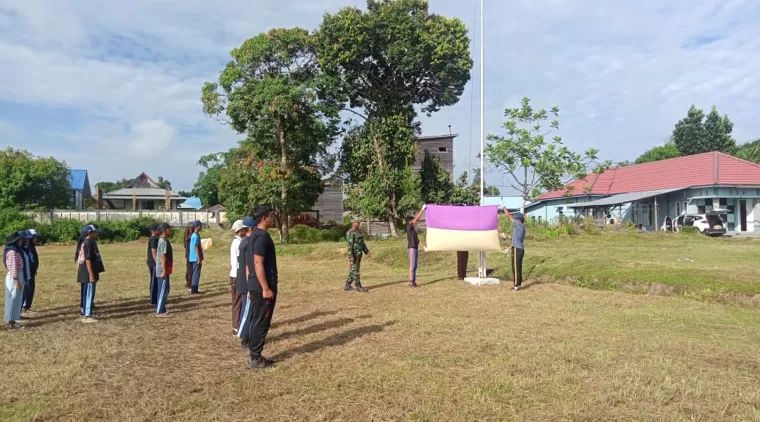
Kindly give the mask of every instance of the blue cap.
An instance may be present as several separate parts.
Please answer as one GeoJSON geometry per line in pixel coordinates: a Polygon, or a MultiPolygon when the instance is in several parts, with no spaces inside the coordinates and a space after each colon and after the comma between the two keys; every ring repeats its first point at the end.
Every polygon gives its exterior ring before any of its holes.
{"type": "Polygon", "coordinates": [[[151,225],[150,228],[151,231],[158,231],[161,224],[155,223],[151,225]]]}
{"type": "Polygon", "coordinates": [[[194,221],[190,224],[194,227],[198,227],[202,226],[202,222],[199,220],[195,220],[197,221],[194,221]]]}
{"type": "Polygon", "coordinates": [[[520,212],[516,212],[514,215],[514,218],[523,220],[524,219],[524,215],[520,212]]]}
{"type": "Polygon", "coordinates": [[[18,233],[25,239],[31,239],[35,236],[28,230],[23,230],[18,233]]]}
{"type": "Polygon", "coordinates": [[[256,227],[257,225],[257,221],[252,218],[248,217],[244,219],[243,220],[243,225],[246,227],[256,227]]]}
{"type": "Polygon", "coordinates": [[[95,225],[89,224],[84,227],[82,231],[84,234],[91,233],[100,233],[101,231],[95,225]]]}

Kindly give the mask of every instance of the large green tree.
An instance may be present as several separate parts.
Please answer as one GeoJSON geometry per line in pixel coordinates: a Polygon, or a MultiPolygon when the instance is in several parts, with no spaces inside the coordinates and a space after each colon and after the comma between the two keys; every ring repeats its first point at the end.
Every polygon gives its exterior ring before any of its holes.
{"type": "Polygon", "coordinates": [[[205,170],[200,172],[198,178],[193,187],[192,194],[200,199],[203,206],[213,206],[221,203],[219,196],[219,184],[221,180],[221,174],[228,164],[231,156],[235,150],[225,153],[217,153],[205,155],[200,158],[198,162],[205,170]]]}
{"type": "Polygon", "coordinates": [[[733,154],[736,149],[736,142],[731,136],[733,125],[727,115],[721,116],[715,106],[706,117],[704,111],[692,105],[683,119],[676,123],[672,136],[673,141],[682,156],[686,156],[708,152],[717,151],[733,154]]]}
{"type": "Polygon", "coordinates": [[[736,156],[739,158],[756,163],[760,163],[760,138],[750,142],[743,143],[737,147],[736,156]]]}
{"type": "Polygon", "coordinates": [[[529,98],[524,97],[519,107],[506,109],[505,114],[507,119],[503,126],[506,131],[506,136],[489,134],[487,138],[489,142],[486,146],[485,153],[490,163],[505,173],[505,178],[511,187],[520,193],[522,200],[521,209],[524,211],[526,201],[530,201],[542,191],[551,191],[561,189],[572,179],[584,180],[590,171],[599,174],[611,165],[611,162],[598,163],[598,150],[591,148],[581,154],[572,152],[563,144],[560,136],[555,136],[551,139],[546,139],[548,134],[559,131],[558,107],[554,107],[548,112],[544,109],[536,110],[531,106],[529,98]],[[546,122],[550,123],[548,128],[542,127],[546,122]],[[550,115],[554,120],[549,122],[550,115]]]}
{"type": "Polygon", "coordinates": [[[673,142],[669,142],[664,145],[654,147],[648,150],[636,159],[635,164],[641,164],[680,157],[681,153],[677,147],[673,142]]]}
{"type": "Polygon", "coordinates": [[[36,157],[24,150],[18,150],[8,147],[0,152],[0,208],[45,209],[50,209],[58,207],[69,207],[71,203],[70,182],[70,170],[66,164],[51,157],[36,157]]]}
{"type": "Polygon", "coordinates": [[[125,188],[134,180],[132,179],[122,179],[115,182],[99,182],[95,184],[96,191],[98,188],[104,193],[106,193],[125,188]]]}
{"type": "Polygon", "coordinates": [[[347,7],[334,14],[326,14],[317,34],[317,49],[320,65],[333,92],[359,120],[362,127],[346,138],[343,145],[344,171],[352,184],[348,191],[348,206],[363,216],[388,219],[393,235],[404,208],[417,209],[413,180],[414,176],[408,169],[416,153],[415,136],[418,132],[417,110],[429,115],[444,107],[457,103],[469,79],[472,66],[467,29],[462,20],[429,13],[428,0],[368,0],[366,12],[354,7],[347,7]]]}
{"type": "Polygon", "coordinates": [[[318,156],[325,155],[338,132],[338,108],[324,95],[320,95],[320,86],[330,86],[322,83],[312,37],[306,29],[274,29],[249,39],[231,52],[232,59],[221,73],[218,83],[206,83],[202,90],[203,109],[207,115],[220,119],[225,115],[231,127],[247,137],[241,144],[244,154],[220,178],[220,199],[226,198],[227,206],[236,207],[238,203],[245,203],[249,206],[264,202],[273,205],[281,219],[280,229],[283,242],[288,242],[289,217],[309,208],[317,200],[313,192],[304,192],[304,187],[322,186],[318,169],[318,156]],[[231,193],[242,191],[231,187],[237,183],[246,183],[250,186],[243,198],[231,198],[231,193]],[[267,184],[258,186],[251,180],[239,179],[244,175],[252,176],[255,172],[258,181],[267,184]],[[275,185],[279,194],[275,197],[272,190],[275,185]],[[244,164],[248,169],[237,168],[244,164]]]}

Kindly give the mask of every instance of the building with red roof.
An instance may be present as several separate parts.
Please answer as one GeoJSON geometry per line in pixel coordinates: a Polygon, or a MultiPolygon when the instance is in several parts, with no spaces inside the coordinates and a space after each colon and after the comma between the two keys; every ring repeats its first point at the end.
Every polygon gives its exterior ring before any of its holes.
{"type": "Polygon", "coordinates": [[[549,221],[563,215],[587,215],[603,221],[610,218],[622,221],[629,220],[650,230],[660,227],[667,217],[673,218],[683,214],[703,214],[710,211],[725,210],[727,230],[733,232],[760,232],[760,221],[754,222],[760,219],[760,165],[718,152],[711,152],[683,157],[609,169],[600,175],[590,174],[584,179],[573,181],[560,190],[545,193],[527,207],[526,212],[531,218],[549,221]]]}

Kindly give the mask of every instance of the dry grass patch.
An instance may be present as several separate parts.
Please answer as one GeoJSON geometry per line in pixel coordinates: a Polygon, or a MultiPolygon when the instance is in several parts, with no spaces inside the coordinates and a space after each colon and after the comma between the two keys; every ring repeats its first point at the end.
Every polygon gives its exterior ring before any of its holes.
{"type": "MultiPolygon", "coordinates": [[[[347,266],[338,244],[283,246],[279,258],[282,284],[266,354],[281,361],[276,368],[260,373],[244,369],[245,355],[231,335],[226,244],[218,240],[205,263],[200,296],[187,296],[181,274],[176,277],[168,304],[174,318],[157,319],[147,303],[147,275],[142,244],[101,246],[108,270],[100,283],[96,301],[99,324],[83,325],[78,322],[78,296],[71,247],[43,246],[35,314],[24,332],[0,331],[0,420],[23,421],[135,420],[228,421],[250,420],[319,421],[408,420],[424,421],[521,420],[760,420],[760,364],[760,310],[675,298],[583,289],[561,284],[537,283],[520,292],[511,292],[508,285],[474,288],[454,280],[454,253],[421,254],[420,289],[410,290],[405,283],[403,242],[371,241],[372,255],[363,263],[362,276],[370,294],[342,292],[347,266]]],[[[593,250],[591,244],[560,241],[531,246],[526,257],[536,274],[546,277],[541,266],[562,262],[554,268],[566,268],[574,252],[582,270],[592,265],[576,252],[593,250]]],[[[633,268],[643,255],[649,244],[624,249],[633,268]]],[[[491,260],[503,275],[502,258],[495,254],[491,260]]],[[[619,259],[614,246],[606,255],[619,259]]],[[[750,276],[737,275],[738,284],[750,276]]],[[[597,272],[608,271],[597,263],[597,272]]]]}

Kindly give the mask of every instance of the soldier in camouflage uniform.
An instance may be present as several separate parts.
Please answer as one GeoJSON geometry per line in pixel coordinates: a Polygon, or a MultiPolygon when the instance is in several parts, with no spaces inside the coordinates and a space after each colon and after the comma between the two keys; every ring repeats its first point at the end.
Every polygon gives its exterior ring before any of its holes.
{"type": "Polygon", "coordinates": [[[348,248],[349,266],[349,274],[345,284],[345,291],[353,290],[352,283],[354,284],[357,292],[369,292],[366,288],[362,287],[360,277],[360,267],[363,254],[369,254],[369,251],[365,243],[363,235],[359,229],[359,222],[354,221],[352,227],[346,234],[346,239],[348,248]]]}

